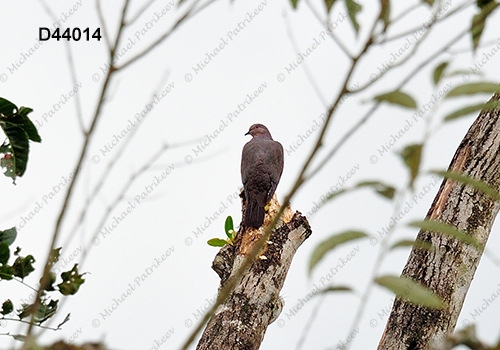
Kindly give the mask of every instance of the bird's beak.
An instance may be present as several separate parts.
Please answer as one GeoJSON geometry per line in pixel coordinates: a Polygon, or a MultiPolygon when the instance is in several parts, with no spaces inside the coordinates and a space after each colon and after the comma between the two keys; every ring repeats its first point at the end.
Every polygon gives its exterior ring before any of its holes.
{"type": "Polygon", "coordinates": [[[246,135],[250,135],[250,131],[248,131],[245,135],[246,137],[246,135]]]}

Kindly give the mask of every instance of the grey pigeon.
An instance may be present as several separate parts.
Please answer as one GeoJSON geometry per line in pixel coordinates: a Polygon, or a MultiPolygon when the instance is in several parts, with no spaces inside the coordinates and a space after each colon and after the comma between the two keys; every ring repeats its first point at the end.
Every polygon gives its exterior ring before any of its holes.
{"type": "Polygon", "coordinates": [[[282,145],[278,142],[273,140],[269,131],[263,124],[253,124],[245,135],[251,135],[253,138],[243,147],[241,166],[241,172],[246,202],[246,209],[244,217],[244,226],[247,227],[259,228],[263,223],[265,214],[265,207],[269,202],[274,194],[282,173],[284,164],[283,149],[282,145]]]}

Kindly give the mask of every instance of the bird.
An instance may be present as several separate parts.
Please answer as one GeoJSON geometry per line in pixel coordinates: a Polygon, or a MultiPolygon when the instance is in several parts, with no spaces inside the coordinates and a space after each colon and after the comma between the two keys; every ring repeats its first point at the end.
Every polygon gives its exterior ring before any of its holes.
{"type": "Polygon", "coordinates": [[[283,148],[281,144],[273,139],[267,127],[261,124],[253,124],[245,135],[251,135],[252,139],[244,145],[242,153],[241,168],[241,175],[244,188],[244,192],[246,203],[246,208],[243,223],[245,227],[259,228],[263,224],[265,213],[265,208],[273,196],[280,180],[283,171],[284,163],[283,148]]]}

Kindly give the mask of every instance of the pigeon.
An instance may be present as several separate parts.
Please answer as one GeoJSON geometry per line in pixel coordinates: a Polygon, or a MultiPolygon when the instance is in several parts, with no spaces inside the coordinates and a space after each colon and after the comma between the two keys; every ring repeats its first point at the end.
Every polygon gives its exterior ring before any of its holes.
{"type": "Polygon", "coordinates": [[[253,124],[245,135],[251,135],[253,138],[243,147],[241,164],[241,173],[246,203],[246,209],[243,223],[245,227],[259,228],[263,223],[265,214],[265,208],[273,196],[278,184],[283,171],[284,163],[283,148],[281,144],[273,139],[267,127],[261,124],[253,124]]]}

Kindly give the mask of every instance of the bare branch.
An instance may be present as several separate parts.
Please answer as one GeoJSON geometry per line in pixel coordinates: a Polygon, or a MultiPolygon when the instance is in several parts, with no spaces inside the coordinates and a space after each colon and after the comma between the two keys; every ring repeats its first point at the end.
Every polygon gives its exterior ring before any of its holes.
{"type": "MultiPolygon", "coordinates": [[[[88,148],[91,136],[101,114],[101,109],[103,105],[103,101],[112,75],[114,71],[112,64],[114,49],[112,50],[110,57],[110,68],[104,82],[91,126],[85,134],[85,137],[80,156],[75,169],[73,177],[68,187],[66,195],[59,215],[56,224],[52,238],[48,254],[37,294],[34,305],[35,310],[39,308],[40,304],[40,299],[43,292],[43,288],[47,283],[50,276],[50,270],[53,250],[55,246],[67,208],[73,192],[74,187],[79,176],[88,148]]],[[[122,13],[122,17],[117,36],[114,48],[115,48],[117,47],[123,27],[125,14],[130,0],[125,0],[125,2],[122,13]]],[[[31,339],[34,322],[34,315],[33,313],[31,320],[29,328],[28,327],[26,346],[31,343],[31,339]]]]}
{"type": "Polygon", "coordinates": [[[132,19],[129,20],[126,25],[129,26],[133,24],[144,12],[144,11],[148,9],[151,4],[157,0],[149,0],[149,2],[148,2],[140,9],[139,10],[132,19]]]}
{"type": "Polygon", "coordinates": [[[217,0],[209,0],[205,3],[196,9],[194,9],[200,0],[194,0],[190,7],[186,11],[176,22],[172,27],[159,38],[147,47],[141,52],[127,61],[116,69],[122,69],[133,63],[143,57],[161,43],[169,37],[175,30],[179,26],[185,21],[190,18],[191,18],[196,14],[209,5],[217,0]]]}
{"type": "Polygon", "coordinates": [[[112,45],[110,41],[110,37],[108,33],[108,32],[102,11],[101,4],[101,0],[96,0],[96,7],[98,16],[100,23],[100,27],[102,27],[103,31],[103,35],[105,39],[108,50],[109,51],[113,50],[112,49],[112,45]]]}
{"type": "MultiPolygon", "coordinates": [[[[324,27],[327,30],[330,26],[329,20],[323,21],[323,20],[318,12],[311,3],[310,0],[306,0],[306,4],[307,4],[311,11],[317,19],[324,27]]],[[[334,41],[341,49],[346,55],[348,58],[352,59],[353,55],[350,53],[348,49],[338,37],[337,39],[337,37],[333,31],[330,31],[330,35],[334,41]]]]}
{"type": "MultiPolygon", "coordinates": [[[[70,42],[63,40],[65,47],[69,64],[70,72],[73,84],[73,86],[76,86],[78,82],[76,75],[76,71],[73,59],[70,42]]],[[[82,113],[81,103],[80,98],[80,94],[75,94],[75,100],[77,116],[77,120],[79,124],[81,130],[83,134],[85,130],[82,113]]],[[[38,0],[41,2],[42,6],[54,22],[57,22],[57,17],[52,11],[48,5],[46,4],[44,0],[38,0]]]]}
{"type": "MultiPolygon", "coordinates": [[[[441,22],[448,18],[464,9],[465,9],[470,5],[474,3],[474,1],[468,0],[440,18],[434,20],[433,24],[441,22]]],[[[407,36],[421,29],[422,25],[420,26],[400,33],[392,37],[386,38],[379,43],[385,43],[399,39],[407,36]]],[[[406,11],[401,14],[401,15],[400,19],[407,15],[406,11]]],[[[423,4],[423,2],[421,2],[414,6],[416,8],[423,4]]]]}
{"type": "MultiPolygon", "coordinates": [[[[312,87],[322,104],[325,109],[328,105],[326,98],[322,94],[320,89],[317,84],[306,62],[305,61],[301,64],[307,77],[312,87]]],[[[300,52],[297,44],[290,25],[286,12],[284,16],[285,18],[285,23],[288,36],[291,44],[296,54],[300,52]]]]}

